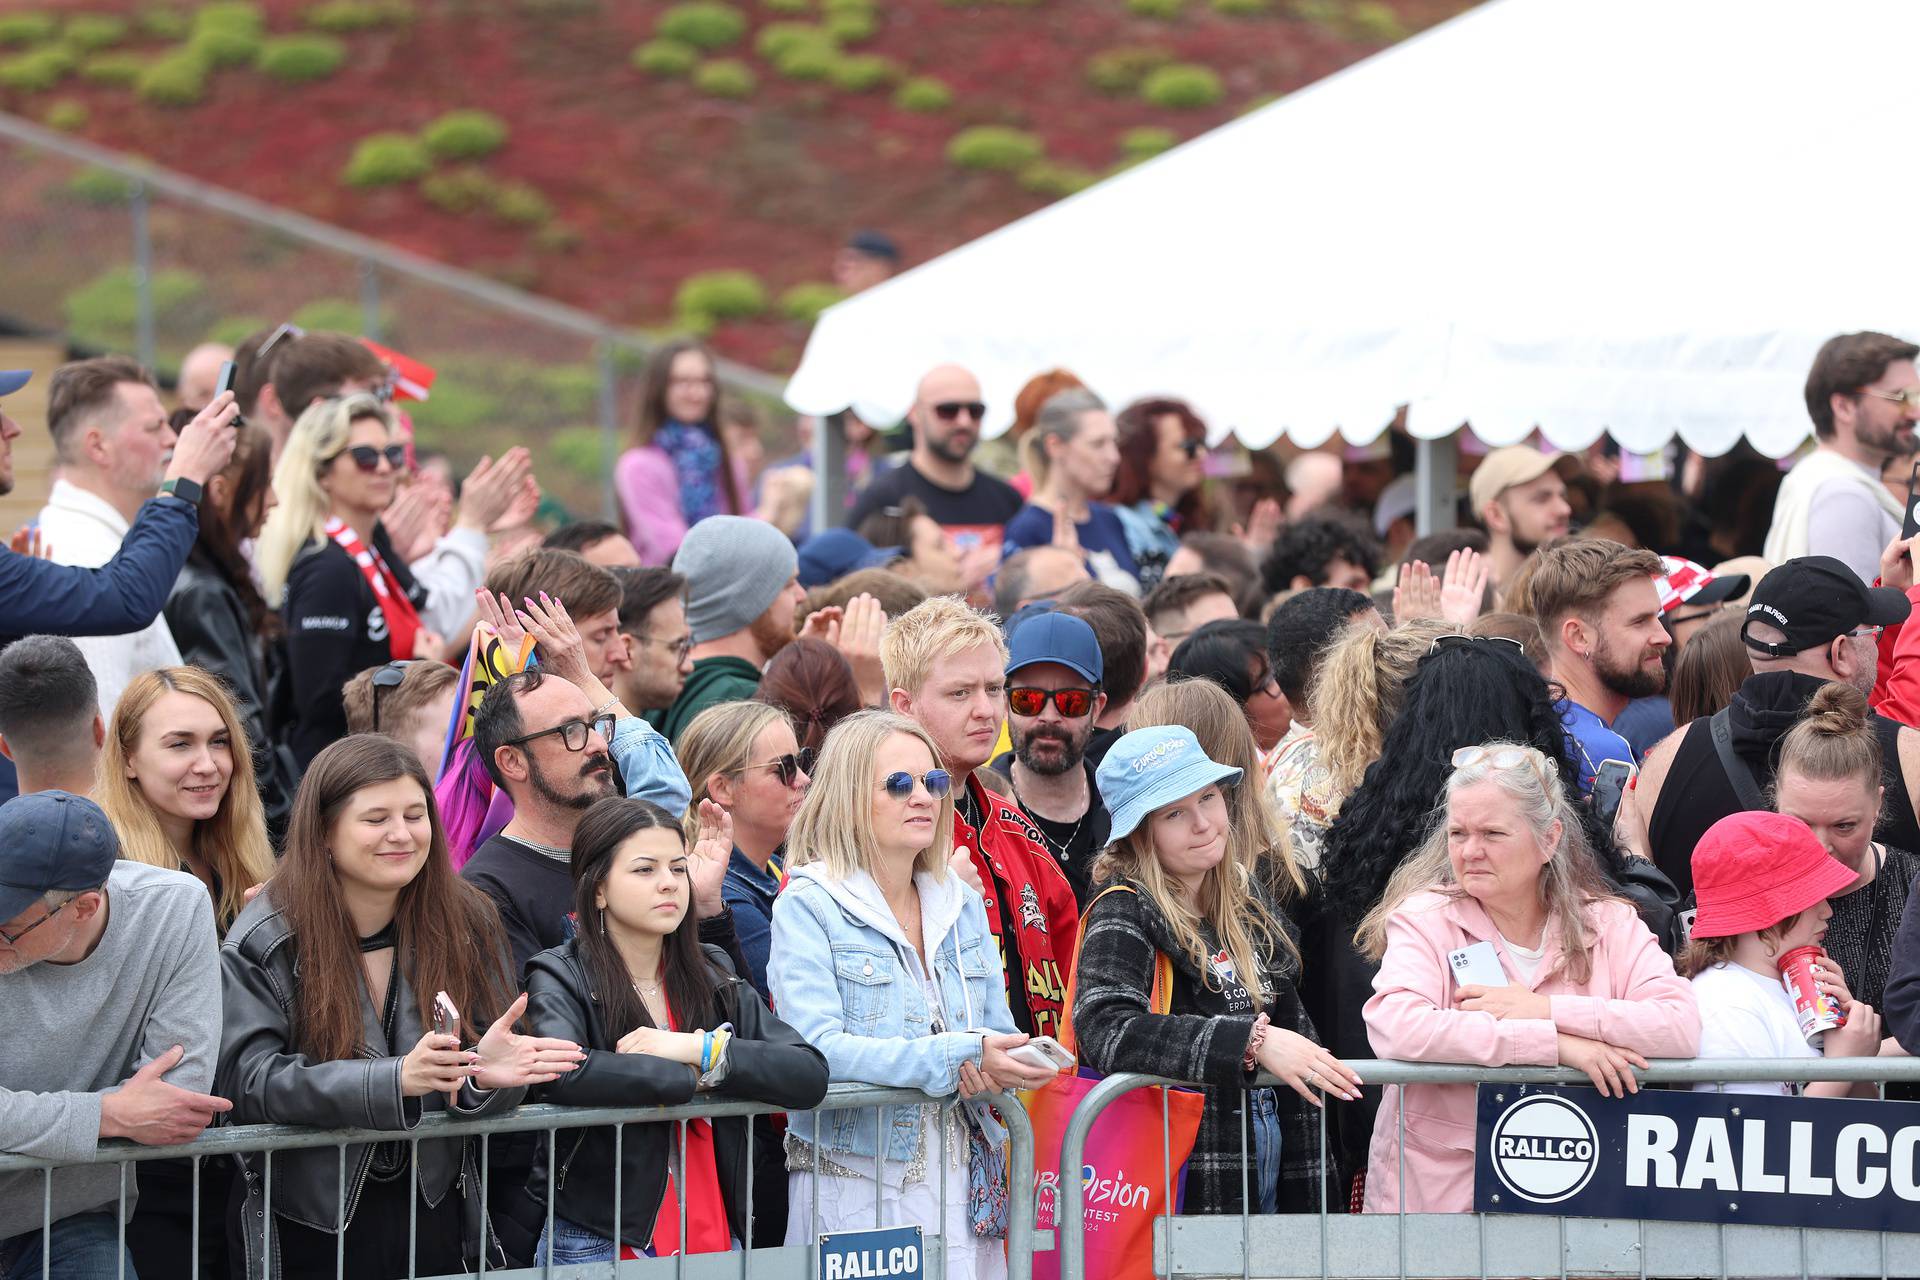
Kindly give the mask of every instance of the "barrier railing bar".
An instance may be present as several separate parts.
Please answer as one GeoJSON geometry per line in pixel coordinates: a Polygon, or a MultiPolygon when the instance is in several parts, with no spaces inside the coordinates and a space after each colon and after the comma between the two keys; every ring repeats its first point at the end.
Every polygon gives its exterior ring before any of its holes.
{"type": "MultiPolygon", "coordinates": [[[[15,115],[0,112],[0,136],[80,163],[109,170],[133,180],[142,200],[157,193],[360,260],[366,264],[439,287],[501,310],[527,317],[580,336],[612,342],[646,354],[656,344],[639,333],[609,323],[592,314],[408,252],[370,238],[161,167],[131,160],[124,154],[47,129],[15,115]]],[[[725,359],[715,361],[719,379],[777,398],[784,390],[785,380],[725,359]]]]}
{"type": "MultiPolygon", "coordinates": [[[[491,1212],[490,1198],[490,1135],[483,1132],[481,1136],[480,1157],[481,1187],[481,1203],[488,1208],[489,1216],[491,1212]]],[[[482,1242],[478,1267],[478,1276],[484,1280],[487,1270],[490,1239],[482,1242]]],[[[343,1248],[344,1244],[342,1239],[337,1247],[343,1248]]],[[[344,1276],[336,1279],[344,1280],[344,1276]]]]}
{"type": "MultiPolygon", "coordinates": [[[[617,1277],[622,1243],[624,1236],[624,1225],[622,1184],[623,1176],[623,1145],[624,1127],[616,1124],[613,1128],[614,1147],[612,1191],[613,1255],[609,1271],[610,1276],[617,1277]]],[[[557,1135],[548,1138],[549,1147],[557,1145],[557,1135]]],[[[558,1193],[557,1187],[549,1196],[557,1201],[558,1193]]],[[[550,1237],[548,1251],[552,1250],[553,1242],[550,1237]]]]}

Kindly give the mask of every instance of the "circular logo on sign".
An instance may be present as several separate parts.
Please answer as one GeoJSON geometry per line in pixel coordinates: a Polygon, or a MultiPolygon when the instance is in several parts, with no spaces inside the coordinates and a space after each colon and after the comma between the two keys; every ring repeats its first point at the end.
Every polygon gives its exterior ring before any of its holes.
{"type": "Polygon", "coordinates": [[[1507,1109],[1496,1122],[1491,1135],[1493,1168],[1500,1181],[1515,1194],[1533,1203],[1550,1204],[1567,1199],[1585,1187],[1598,1165],[1597,1130],[1581,1107],[1558,1095],[1540,1094],[1522,1098],[1507,1109]]]}

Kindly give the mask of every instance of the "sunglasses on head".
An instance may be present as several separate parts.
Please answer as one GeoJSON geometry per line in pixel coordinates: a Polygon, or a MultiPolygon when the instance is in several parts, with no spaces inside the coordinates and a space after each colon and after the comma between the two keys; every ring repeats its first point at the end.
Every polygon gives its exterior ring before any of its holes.
{"type": "Polygon", "coordinates": [[[396,443],[381,448],[368,445],[354,445],[343,451],[361,471],[371,473],[376,471],[383,456],[394,471],[404,470],[406,458],[406,445],[396,443]]]}
{"type": "Polygon", "coordinates": [[[1493,635],[1479,636],[1456,633],[1447,633],[1437,637],[1430,646],[1429,656],[1443,649],[1465,645],[1490,643],[1507,646],[1524,658],[1526,646],[1520,641],[1511,637],[1493,635]]]}
{"type": "Polygon", "coordinates": [[[1071,687],[1049,690],[1033,687],[1010,687],[1007,691],[1009,709],[1016,715],[1031,717],[1040,715],[1050,700],[1061,716],[1071,719],[1083,718],[1090,713],[1096,690],[1084,687],[1071,687]]]}
{"type": "Polygon", "coordinates": [[[808,747],[796,753],[785,754],[772,760],[753,763],[728,772],[734,775],[758,769],[768,769],[776,773],[782,786],[792,786],[802,773],[811,776],[816,760],[816,752],[808,747]]]}
{"type": "Polygon", "coordinates": [[[381,700],[383,691],[395,689],[403,685],[410,663],[406,660],[389,661],[371,676],[371,700],[372,732],[381,732],[380,720],[381,700]]]}
{"type": "Polygon", "coordinates": [[[931,797],[937,800],[946,796],[949,792],[951,784],[950,774],[946,770],[935,769],[917,777],[907,771],[895,771],[881,780],[881,786],[892,799],[905,800],[912,795],[916,782],[923,785],[931,797]]]}
{"type": "Polygon", "coordinates": [[[976,423],[982,421],[986,406],[983,402],[975,401],[936,402],[932,407],[937,417],[943,421],[950,422],[957,420],[963,411],[976,423]]]}

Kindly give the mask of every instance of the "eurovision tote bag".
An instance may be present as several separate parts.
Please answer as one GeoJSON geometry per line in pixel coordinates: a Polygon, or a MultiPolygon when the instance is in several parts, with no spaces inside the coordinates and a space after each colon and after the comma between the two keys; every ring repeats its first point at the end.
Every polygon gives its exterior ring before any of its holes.
{"type": "MultiPolygon", "coordinates": [[[[1041,1089],[1022,1094],[1035,1132],[1039,1229],[1056,1228],[1059,1180],[1064,1176],[1080,1177],[1087,1188],[1083,1202],[1086,1274],[1108,1280],[1153,1280],[1153,1220],[1161,1214],[1178,1211],[1185,1165],[1192,1152],[1204,1105],[1204,1094],[1155,1086],[1128,1092],[1104,1110],[1089,1136],[1082,1170],[1062,1171],[1059,1167],[1061,1144],[1072,1112],[1101,1076],[1085,1068],[1076,1075],[1063,1075],[1041,1089]],[[1162,1148],[1163,1118],[1171,1170],[1172,1206],[1167,1203],[1168,1178],[1163,1172],[1162,1148]]],[[[1158,953],[1149,1001],[1153,1014],[1170,1012],[1173,964],[1164,953],[1158,953]]],[[[1077,1054],[1071,1018],[1079,969],[1079,942],[1067,987],[1060,1034],[1062,1046],[1077,1054]]],[[[1033,1280],[1059,1280],[1059,1251],[1034,1255],[1033,1280]]],[[[1134,891],[1124,886],[1114,886],[1101,893],[1134,891]]],[[[1079,938],[1084,941],[1084,914],[1079,938]]]]}

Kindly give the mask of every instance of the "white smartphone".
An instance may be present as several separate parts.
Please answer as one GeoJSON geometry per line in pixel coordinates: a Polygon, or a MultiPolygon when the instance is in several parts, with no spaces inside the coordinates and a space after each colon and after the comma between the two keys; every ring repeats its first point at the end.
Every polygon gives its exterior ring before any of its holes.
{"type": "Polygon", "coordinates": [[[1007,1051],[1009,1055],[1031,1066],[1056,1071],[1072,1069],[1076,1062],[1075,1057],[1049,1035],[1034,1036],[1024,1045],[1007,1051]]]}
{"type": "Polygon", "coordinates": [[[448,995],[443,990],[436,994],[433,1004],[433,1029],[435,1034],[458,1036],[460,1031],[460,1017],[456,1007],[448,995]]]}
{"type": "Polygon", "coordinates": [[[1477,985],[1490,988],[1510,985],[1500,961],[1492,942],[1480,941],[1449,953],[1449,962],[1457,985],[1477,985]]]}

